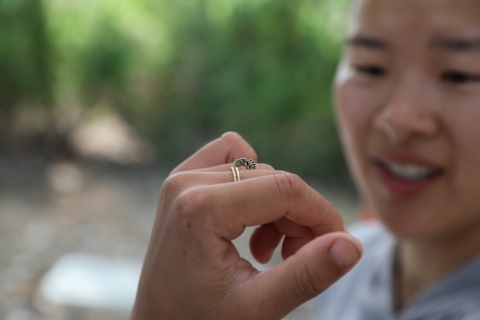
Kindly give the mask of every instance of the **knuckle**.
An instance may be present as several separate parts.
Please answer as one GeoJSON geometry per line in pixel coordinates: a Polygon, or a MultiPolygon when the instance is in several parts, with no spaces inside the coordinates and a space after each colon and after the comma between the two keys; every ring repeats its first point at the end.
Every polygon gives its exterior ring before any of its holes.
{"type": "Polygon", "coordinates": [[[236,132],[231,131],[224,133],[221,137],[221,139],[228,143],[240,143],[245,141],[241,135],[236,132]]]}
{"type": "Polygon", "coordinates": [[[257,155],[255,151],[251,145],[239,134],[235,132],[228,132],[224,134],[223,134],[221,138],[226,144],[231,146],[235,146],[236,153],[240,154],[244,157],[251,158],[255,160],[257,159],[257,155]]]}
{"type": "Polygon", "coordinates": [[[304,262],[300,262],[297,266],[298,269],[294,273],[294,290],[297,297],[300,301],[305,301],[310,299],[316,296],[325,290],[326,286],[320,282],[318,277],[316,277],[310,268],[304,262]]]}
{"type": "Polygon", "coordinates": [[[161,193],[162,198],[166,196],[174,196],[178,194],[184,189],[187,173],[183,172],[181,172],[168,176],[163,183],[161,193]]]}
{"type": "Polygon", "coordinates": [[[299,197],[304,187],[304,183],[302,179],[298,175],[286,172],[281,172],[283,173],[278,173],[274,174],[275,183],[279,193],[284,198],[289,199],[293,201],[299,197]]]}
{"type": "Polygon", "coordinates": [[[173,209],[176,215],[190,219],[195,217],[201,212],[203,212],[208,204],[208,195],[199,188],[184,190],[175,200],[173,205],[173,209]]]}
{"type": "Polygon", "coordinates": [[[330,213],[333,216],[338,217],[343,227],[343,219],[342,217],[332,203],[327,200],[325,200],[325,205],[326,209],[325,211],[330,213]]]}

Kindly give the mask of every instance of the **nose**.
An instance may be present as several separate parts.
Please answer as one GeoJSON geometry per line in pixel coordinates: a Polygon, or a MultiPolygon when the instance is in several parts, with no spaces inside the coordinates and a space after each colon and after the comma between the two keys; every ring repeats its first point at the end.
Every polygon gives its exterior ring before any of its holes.
{"type": "Polygon", "coordinates": [[[424,85],[415,84],[415,82],[410,81],[394,89],[384,102],[384,106],[381,111],[377,116],[374,123],[375,127],[382,133],[389,142],[396,144],[404,143],[415,137],[432,137],[439,133],[440,127],[435,106],[436,102],[433,96],[424,85]]]}

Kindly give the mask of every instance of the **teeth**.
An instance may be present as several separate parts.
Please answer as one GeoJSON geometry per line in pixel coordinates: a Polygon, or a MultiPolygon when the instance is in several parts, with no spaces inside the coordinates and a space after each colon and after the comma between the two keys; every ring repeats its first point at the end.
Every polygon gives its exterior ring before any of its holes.
{"type": "Polygon", "coordinates": [[[437,169],[429,167],[423,165],[409,164],[402,164],[391,162],[384,162],[385,168],[389,171],[395,176],[405,179],[413,180],[417,180],[422,179],[436,172],[437,169]]]}

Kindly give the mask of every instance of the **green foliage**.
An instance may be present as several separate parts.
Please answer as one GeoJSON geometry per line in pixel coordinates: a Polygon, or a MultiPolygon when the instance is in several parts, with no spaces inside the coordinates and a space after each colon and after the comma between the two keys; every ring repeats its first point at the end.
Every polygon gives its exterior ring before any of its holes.
{"type": "Polygon", "coordinates": [[[165,72],[161,74],[162,89],[151,106],[159,112],[145,112],[149,117],[141,120],[149,134],[156,138],[166,159],[174,163],[185,157],[205,142],[228,130],[238,131],[257,149],[261,160],[270,163],[276,167],[309,176],[324,177],[328,175],[337,175],[344,167],[334,126],[330,98],[330,89],[338,54],[338,42],[333,41],[324,31],[310,28],[302,21],[301,8],[307,4],[312,11],[319,2],[266,1],[260,5],[244,5],[235,7],[226,23],[209,19],[206,11],[198,10],[195,17],[187,20],[177,28],[175,53],[165,72]]]}
{"type": "MultiPolygon", "coordinates": [[[[12,46],[24,46],[21,39],[29,39],[44,46],[23,48],[25,61],[16,65],[10,74],[19,74],[19,81],[45,83],[40,91],[54,97],[56,108],[68,108],[79,100],[87,109],[106,105],[119,111],[138,131],[156,144],[161,163],[173,166],[208,141],[229,130],[240,132],[256,149],[261,161],[270,163],[276,167],[312,177],[336,176],[345,171],[334,124],[330,98],[331,84],[339,52],[339,41],[345,27],[347,0],[328,1],[324,0],[185,0],[181,1],[161,0],[44,0],[45,11],[41,10],[40,0],[0,0],[6,3],[28,3],[38,5],[37,18],[24,20],[31,30],[22,32],[30,37],[7,37],[12,46]],[[46,30],[37,26],[43,18],[42,12],[46,12],[46,30]],[[39,70],[37,75],[26,75],[33,70],[39,70]],[[27,67],[39,61],[39,67],[27,67]]],[[[0,52],[0,66],[9,65],[16,54],[0,52]]],[[[12,88],[28,88],[27,84],[18,85],[12,80],[12,88]]],[[[20,96],[27,96],[35,91],[20,91],[20,96]]]]}
{"type": "Polygon", "coordinates": [[[45,31],[44,13],[41,2],[34,0],[0,0],[0,118],[11,111],[14,106],[20,103],[34,105],[40,104],[46,106],[51,106],[51,72],[48,59],[50,53],[45,31]]]}

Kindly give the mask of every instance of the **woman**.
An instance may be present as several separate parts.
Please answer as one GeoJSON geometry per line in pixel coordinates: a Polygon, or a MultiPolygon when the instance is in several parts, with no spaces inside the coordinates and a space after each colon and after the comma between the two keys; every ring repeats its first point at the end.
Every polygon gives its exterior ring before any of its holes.
{"type": "Polygon", "coordinates": [[[480,2],[475,0],[359,0],[355,3],[344,55],[339,67],[335,87],[335,95],[338,125],[351,171],[361,194],[381,223],[363,224],[351,230],[364,245],[365,255],[356,267],[363,250],[358,240],[345,232],[343,224],[334,208],[322,197],[295,175],[277,171],[267,165],[260,165],[254,170],[240,170],[241,181],[233,182],[230,159],[243,157],[255,159],[255,151],[237,135],[230,133],[204,147],[174,170],[163,186],[156,220],[131,319],[280,319],[297,306],[323,292],[318,299],[319,319],[480,319],[480,204],[480,124],[480,2]],[[252,254],[260,262],[268,261],[274,248],[285,234],[282,251],[285,261],[267,272],[259,273],[246,261],[240,258],[231,241],[240,235],[246,226],[260,225],[250,239],[252,254]],[[327,290],[335,282],[353,268],[351,272],[327,290]]]}

